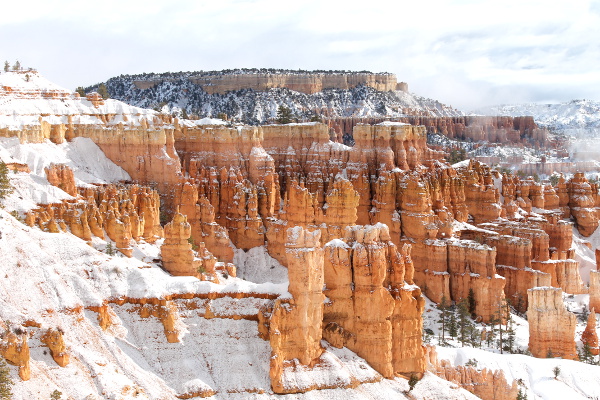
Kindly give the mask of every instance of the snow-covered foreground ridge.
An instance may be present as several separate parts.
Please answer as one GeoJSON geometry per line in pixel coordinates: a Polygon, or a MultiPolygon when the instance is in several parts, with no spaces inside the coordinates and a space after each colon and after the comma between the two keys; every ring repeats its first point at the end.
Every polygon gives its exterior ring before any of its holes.
{"type": "MultiPolygon", "coordinates": [[[[396,123],[355,126],[353,148],[329,141],[328,126],[316,123],[251,127],[184,121],[141,112],[136,124],[130,111],[114,114],[102,109],[102,100],[92,95],[89,100],[72,98],[72,102],[89,102],[95,121],[80,125],[70,118],[3,129],[0,156],[14,172],[7,173],[16,190],[3,201],[0,244],[7,261],[1,268],[3,291],[0,317],[6,328],[0,349],[11,365],[16,398],[47,398],[55,388],[74,398],[279,398],[473,398],[470,394],[428,372],[435,371],[484,396],[475,386],[483,381],[497,399],[514,398],[517,389],[534,390],[533,383],[510,381],[514,377],[437,363],[423,343],[423,319],[437,335],[438,324],[421,291],[439,304],[444,297],[457,303],[464,299],[481,323],[469,333],[467,342],[476,343],[477,334],[491,327],[505,299],[531,317],[518,334],[516,349],[530,349],[538,358],[551,354],[575,358],[575,346],[582,327],[564,305],[562,291],[582,297],[578,309],[600,301],[600,278],[593,270],[600,203],[597,186],[579,175],[553,186],[498,173],[483,164],[469,162],[452,167],[443,161],[444,154],[427,148],[425,127],[396,123]],[[422,378],[410,392],[406,378],[422,378]]],[[[30,97],[25,90],[3,90],[14,120],[31,116],[17,105],[24,98],[37,103],[61,101],[36,89],[30,97]]]]}

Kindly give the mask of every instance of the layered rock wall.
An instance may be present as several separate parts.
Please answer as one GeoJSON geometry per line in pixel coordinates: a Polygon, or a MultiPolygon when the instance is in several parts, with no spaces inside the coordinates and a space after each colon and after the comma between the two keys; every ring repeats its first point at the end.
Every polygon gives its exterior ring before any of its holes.
{"type": "MultiPolygon", "coordinates": [[[[248,89],[259,91],[264,91],[274,88],[284,88],[309,94],[317,93],[325,89],[349,89],[361,85],[369,86],[380,91],[388,91],[397,90],[398,84],[395,74],[383,73],[316,73],[262,73],[228,74],[193,76],[188,79],[193,83],[199,85],[209,94],[223,94],[229,91],[248,89]]],[[[136,85],[139,89],[147,86],[136,85]]]]}
{"type": "Polygon", "coordinates": [[[566,310],[562,297],[562,290],[558,288],[546,287],[541,287],[528,290],[529,304],[527,314],[529,325],[529,349],[533,356],[538,357],[559,357],[571,359],[577,359],[577,351],[575,341],[576,316],[566,310]]]}

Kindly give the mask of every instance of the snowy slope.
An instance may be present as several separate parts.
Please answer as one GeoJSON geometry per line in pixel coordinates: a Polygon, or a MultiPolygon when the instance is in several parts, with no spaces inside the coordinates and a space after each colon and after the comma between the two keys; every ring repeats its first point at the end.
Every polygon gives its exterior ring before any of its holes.
{"type": "Polygon", "coordinates": [[[533,116],[536,123],[545,127],[552,128],[556,131],[573,135],[591,135],[596,136],[600,134],[600,102],[589,100],[574,100],[568,103],[548,104],[530,103],[510,105],[503,105],[490,107],[483,109],[476,110],[475,114],[490,115],[523,116],[533,116]]]}

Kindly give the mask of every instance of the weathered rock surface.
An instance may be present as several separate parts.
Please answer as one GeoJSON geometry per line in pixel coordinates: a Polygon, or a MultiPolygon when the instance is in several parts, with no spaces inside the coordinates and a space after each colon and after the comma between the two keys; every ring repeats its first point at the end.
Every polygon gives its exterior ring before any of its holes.
{"type": "Polygon", "coordinates": [[[288,290],[292,297],[288,299],[279,299],[275,301],[269,323],[269,338],[272,350],[270,377],[273,391],[280,394],[297,392],[299,388],[287,387],[281,380],[284,369],[296,358],[303,365],[313,366],[323,351],[320,342],[322,337],[323,307],[324,296],[323,291],[324,276],[323,267],[323,250],[320,246],[320,231],[311,232],[300,227],[290,228],[287,235],[286,254],[290,282],[288,290]]]}
{"type": "Polygon", "coordinates": [[[41,337],[41,341],[49,348],[52,356],[54,360],[59,366],[64,367],[70,362],[70,357],[66,350],[66,347],[64,342],[62,330],[58,329],[48,329],[41,337]]]}
{"type": "Polygon", "coordinates": [[[27,340],[28,338],[27,334],[21,334],[17,335],[11,331],[4,333],[0,339],[0,353],[8,363],[19,367],[19,377],[24,381],[29,380],[31,376],[30,365],[30,353],[27,340]]]}
{"type": "Polygon", "coordinates": [[[202,242],[196,244],[190,241],[191,233],[191,226],[187,221],[187,216],[177,212],[171,222],[165,226],[165,239],[161,249],[161,254],[164,268],[173,275],[178,276],[195,276],[203,280],[209,280],[218,283],[218,279],[215,273],[216,258],[207,250],[202,242]],[[193,246],[197,246],[194,252],[193,246]]]}
{"type": "Polygon", "coordinates": [[[418,287],[412,285],[412,262],[410,258],[410,248],[407,244],[399,251],[390,239],[387,227],[381,224],[374,226],[359,226],[346,228],[343,240],[336,239],[328,243],[325,248],[325,293],[329,300],[325,307],[324,322],[324,337],[335,346],[346,346],[368,361],[371,366],[386,377],[392,377],[398,374],[409,376],[414,373],[421,374],[424,370],[424,355],[421,345],[421,316],[424,306],[424,300],[418,287]]]}
{"type": "Polygon", "coordinates": [[[508,383],[503,371],[499,370],[494,371],[486,369],[478,369],[472,366],[465,365],[454,366],[447,360],[439,360],[435,348],[429,346],[427,350],[428,370],[442,378],[457,384],[484,400],[511,400],[516,399],[519,392],[517,382],[508,383]]]}
{"type": "Polygon", "coordinates": [[[540,288],[529,289],[528,294],[529,302],[527,314],[529,325],[529,349],[533,356],[538,357],[559,357],[571,359],[577,359],[577,353],[575,339],[576,316],[566,310],[562,298],[562,290],[558,288],[546,287],[538,287],[540,288]]]}

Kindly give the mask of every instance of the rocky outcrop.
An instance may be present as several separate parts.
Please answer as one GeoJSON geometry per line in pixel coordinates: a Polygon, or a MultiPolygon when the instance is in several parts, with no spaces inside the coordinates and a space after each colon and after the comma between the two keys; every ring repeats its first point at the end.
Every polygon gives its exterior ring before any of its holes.
{"type": "Polygon", "coordinates": [[[324,281],[323,266],[323,250],[320,246],[320,231],[311,232],[300,227],[290,228],[287,235],[286,252],[289,280],[289,291],[292,298],[280,298],[275,301],[268,324],[268,334],[272,350],[270,376],[272,389],[276,393],[282,394],[299,392],[299,388],[287,386],[282,380],[284,370],[294,358],[304,365],[313,366],[320,356],[323,350],[320,343],[322,336],[321,328],[323,320],[323,285],[324,281]]]}
{"type": "Polygon", "coordinates": [[[27,340],[28,336],[27,334],[17,334],[9,331],[9,332],[4,333],[0,339],[0,353],[8,363],[19,367],[19,377],[24,381],[29,380],[31,376],[30,365],[30,353],[27,340]]]}
{"type": "Polygon", "coordinates": [[[70,357],[66,350],[66,347],[63,336],[63,331],[60,329],[52,329],[52,328],[45,331],[40,340],[48,347],[54,360],[59,366],[64,367],[70,362],[70,357]]]}
{"type": "Polygon", "coordinates": [[[130,257],[132,251],[131,240],[143,240],[152,243],[164,235],[160,223],[160,201],[158,192],[147,187],[136,185],[124,185],[120,186],[108,185],[104,186],[80,188],[77,201],[64,201],[58,204],[43,205],[36,209],[28,211],[25,218],[25,223],[30,226],[37,226],[43,230],[54,233],[68,230],[77,237],[90,242],[93,236],[104,238],[105,233],[116,244],[116,248],[124,254],[130,257]]]}
{"type": "Polygon", "coordinates": [[[177,326],[177,322],[179,318],[179,314],[176,306],[170,301],[161,301],[161,304],[156,305],[146,304],[140,307],[139,310],[140,317],[145,318],[152,316],[159,319],[163,326],[166,339],[170,343],[179,343],[179,330],[177,326]]]}
{"type": "Polygon", "coordinates": [[[582,172],[575,174],[573,178],[567,182],[567,187],[569,198],[569,203],[570,213],[575,220],[578,231],[584,236],[590,236],[597,228],[599,224],[600,214],[600,210],[597,203],[598,197],[598,185],[589,183],[582,172]]]}
{"type": "Polygon", "coordinates": [[[51,164],[50,166],[45,168],[46,175],[48,182],[52,185],[57,187],[61,189],[67,193],[72,196],[77,196],[78,192],[76,187],[74,175],[72,169],[66,165],[62,164],[51,164]]]}
{"type": "Polygon", "coordinates": [[[329,300],[325,307],[323,336],[336,347],[346,346],[368,361],[371,366],[384,376],[420,374],[424,371],[424,355],[421,346],[421,314],[425,305],[419,287],[411,286],[413,268],[408,244],[399,251],[390,239],[389,232],[385,225],[380,224],[375,226],[358,226],[346,228],[343,240],[334,239],[325,246],[325,293],[329,300]]]}
{"type": "Polygon", "coordinates": [[[576,316],[572,313],[567,311],[562,300],[562,290],[558,288],[546,287],[541,287],[528,290],[528,307],[527,316],[529,324],[529,349],[534,357],[560,357],[570,359],[577,359],[577,353],[575,339],[576,316]]]}
{"type": "Polygon", "coordinates": [[[454,366],[447,360],[439,360],[435,348],[429,347],[427,352],[428,364],[428,370],[440,377],[451,382],[453,382],[484,400],[511,400],[516,399],[519,391],[516,380],[509,384],[502,370],[493,371],[486,368],[481,369],[468,365],[462,365],[454,366]]]}
{"type": "Polygon", "coordinates": [[[218,279],[215,273],[215,265],[217,261],[205,247],[203,242],[197,243],[190,242],[191,232],[191,226],[187,221],[187,217],[177,212],[171,222],[165,226],[165,239],[161,249],[161,255],[164,268],[173,275],[178,276],[195,276],[203,280],[209,280],[218,283],[218,279]],[[193,246],[197,247],[194,252],[193,246]]]}

